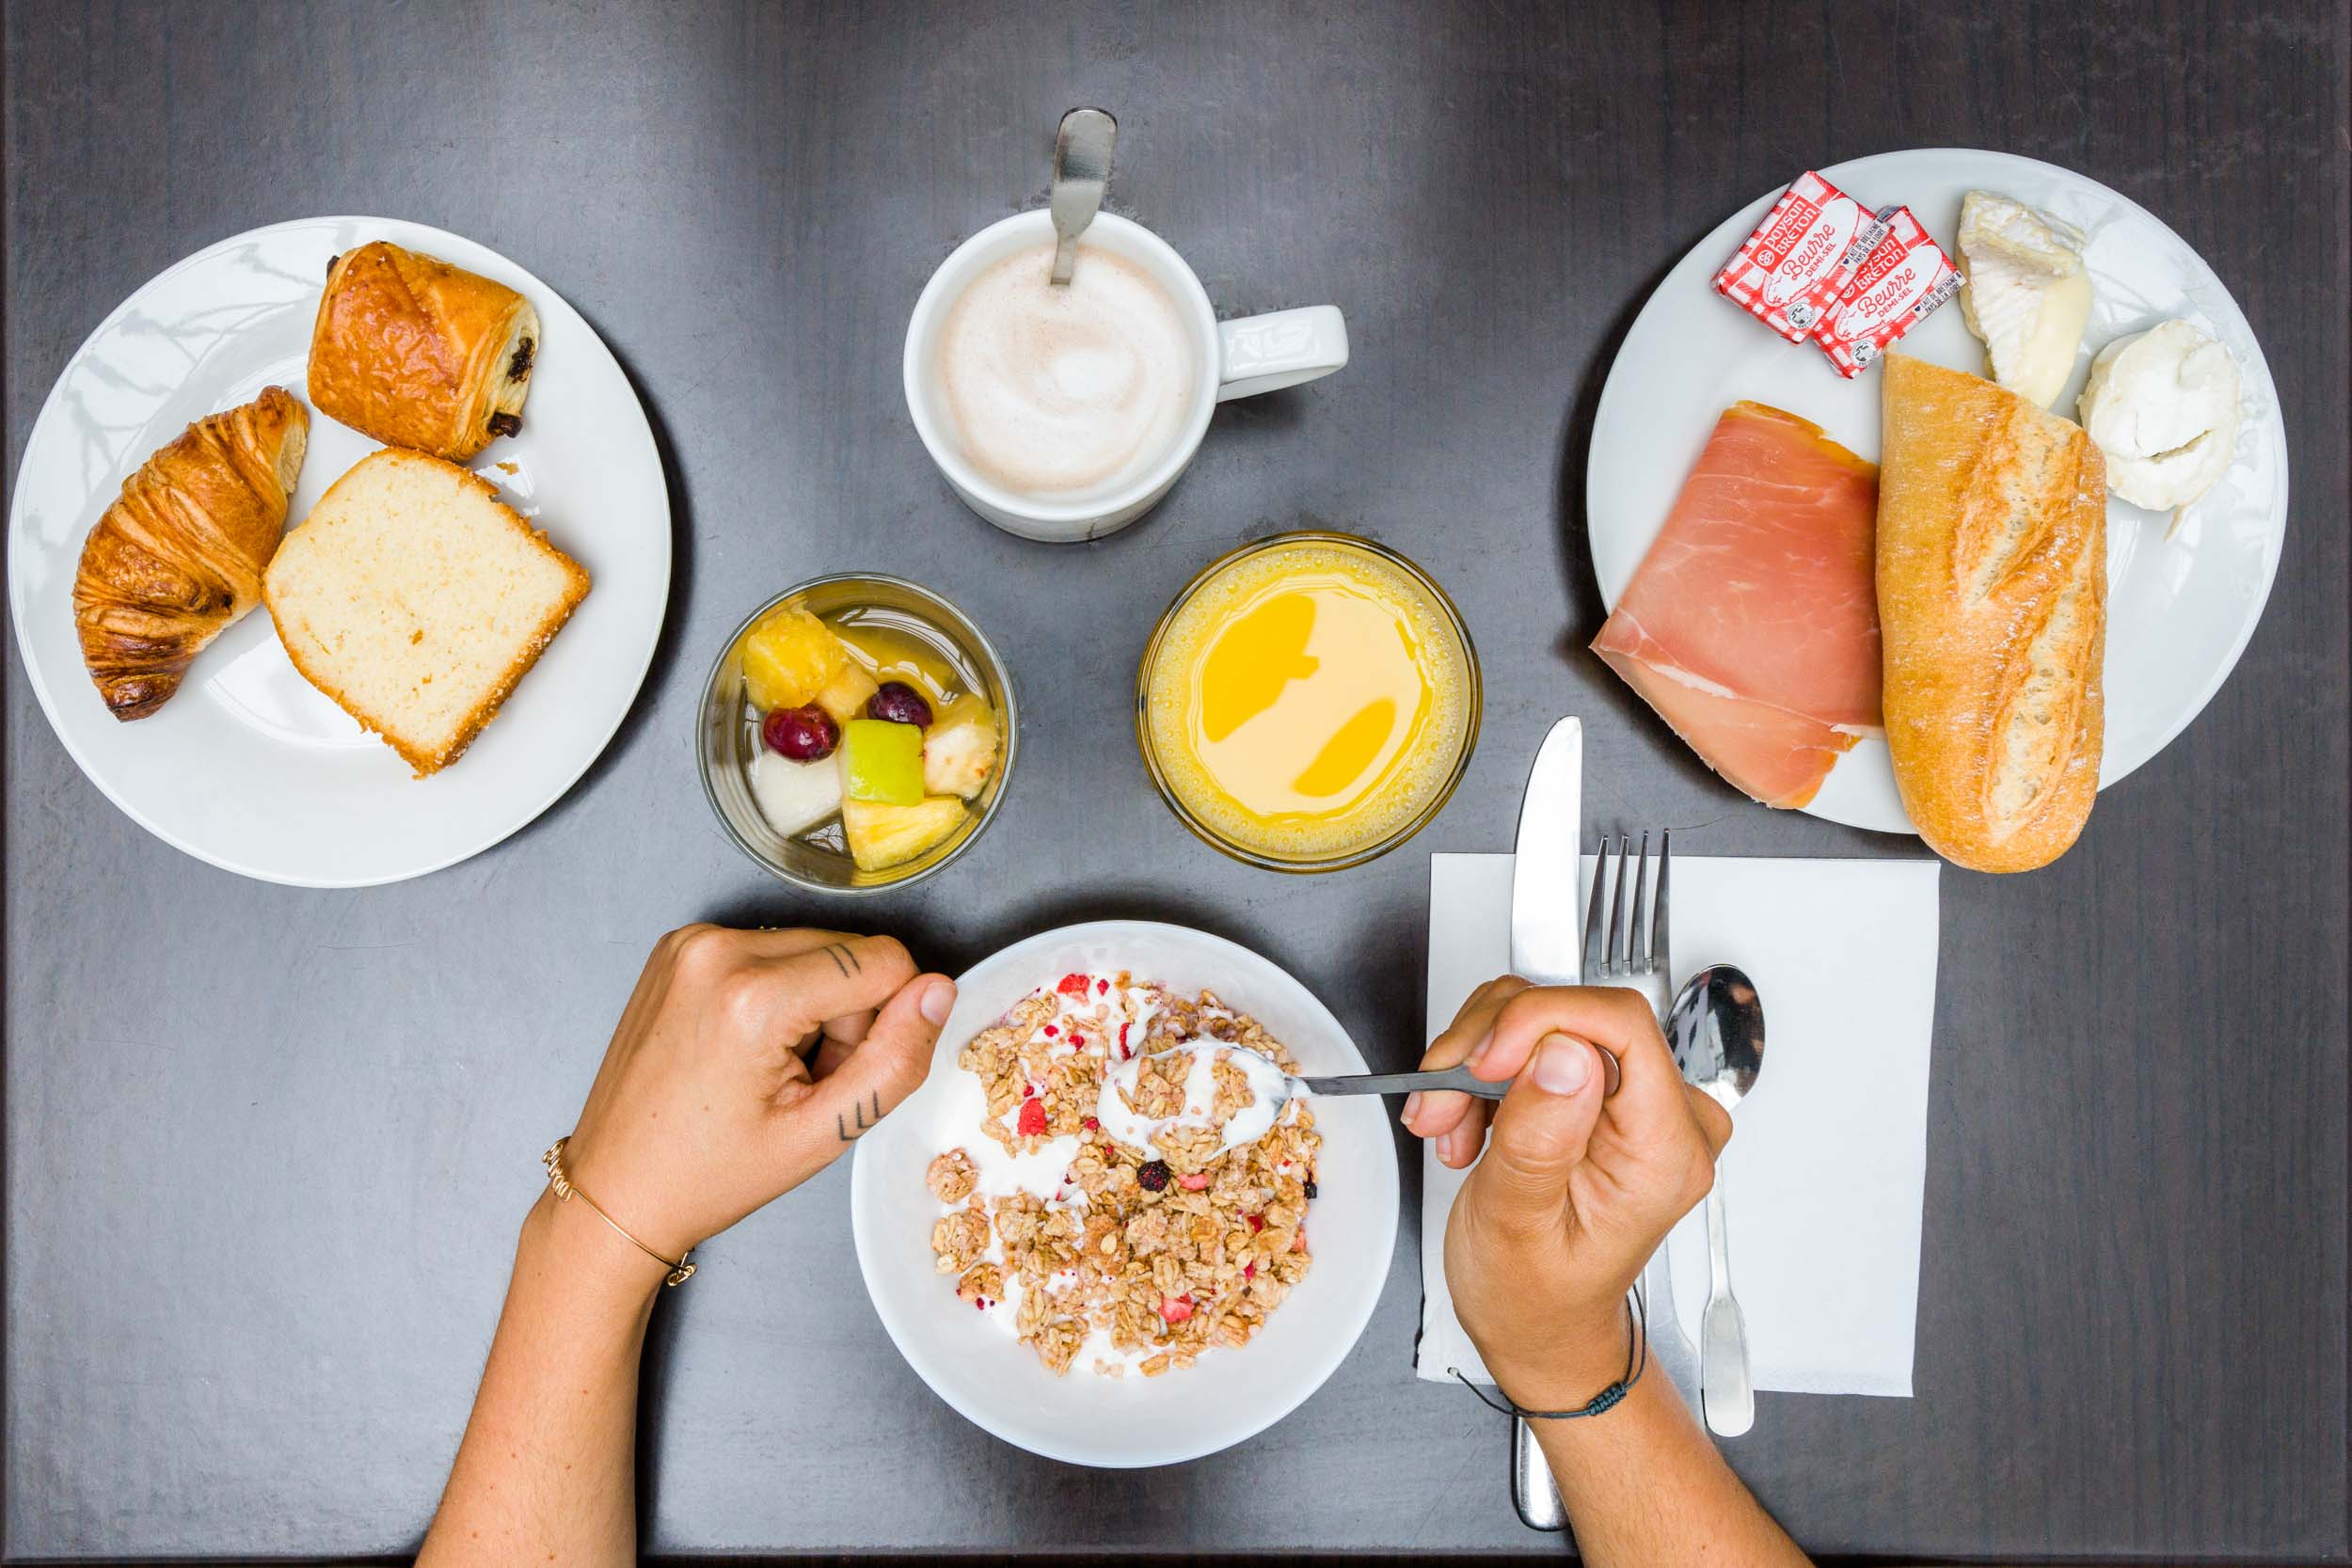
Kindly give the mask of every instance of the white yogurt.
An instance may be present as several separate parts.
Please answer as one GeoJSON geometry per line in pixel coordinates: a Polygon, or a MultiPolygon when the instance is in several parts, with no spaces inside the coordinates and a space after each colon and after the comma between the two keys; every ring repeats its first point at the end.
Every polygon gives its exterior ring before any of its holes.
{"type": "Polygon", "coordinates": [[[1155,1119],[1143,1117],[1130,1106],[1145,1058],[1138,1056],[1106,1070],[1096,1114],[1104,1132],[1118,1142],[1158,1154],[1157,1134],[1178,1128],[1201,1128],[1215,1126],[1216,1066],[1220,1054],[1243,1072],[1255,1098],[1224,1125],[1218,1153],[1253,1144],[1268,1131],[1288,1101],[1288,1078],[1275,1063],[1256,1052],[1212,1038],[1191,1040],[1156,1055],[1190,1053],[1183,1108],[1176,1116],[1155,1119]]]}

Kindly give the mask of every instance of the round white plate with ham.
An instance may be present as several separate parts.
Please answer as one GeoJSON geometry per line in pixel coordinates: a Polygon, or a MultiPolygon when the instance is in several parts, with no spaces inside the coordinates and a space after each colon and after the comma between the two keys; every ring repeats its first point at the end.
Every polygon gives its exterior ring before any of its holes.
{"type": "MultiPolygon", "coordinates": [[[[2006,195],[2083,230],[2093,293],[2090,322],[2069,382],[2052,407],[2071,419],[2095,353],[2109,341],[2178,316],[2200,325],[2230,349],[2241,372],[2242,414],[2232,468],[2178,519],[2110,498],[2103,789],[2129,774],[2178,736],[2221,686],[2254,631],[2279,563],[2287,513],[2288,467],[2274,383],[2246,318],[2210,267],[2169,228],[2127,198],[2086,177],[2039,161],[1982,150],[1930,149],[1873,155],[1820,170],[1867,207],[1904,203],[1954,260],[1960,203],[1970,189],[2006,195]]],[[[1797,415],[1863,459],[1879,457],[1882,393],[1875,366],[1848,381],[1814,342],[1790,343],[1712,288],[1712,278],[1782,194],[1778,187],[1721,224],[1674,268],[1643,309],[1613,362],[1596,414],[1586,484],[1590,552],[1604,601],[1617,608],[1725,409],[1746,399],[1797,415]]],[[[1883,740],[1871,732],[1840,757],[1803,810],[1830,820],[1885,832],[1911,832],[1883,740]]],[[[1774,594],[1726,610],[1724,596],[1686,592],[1674,600],[1709,614],[1745,616],[1761,661],[1786,660],[1790,644],[1811,638],[1825,660],[1876,657],[1874,619],[1858,649],[1823,637],[1808,607],[1774,594]]],[[[1950,302],[1901,337],[1898,351],[1974,373],[1985,373],[1984,350],[1950,302]]]]}

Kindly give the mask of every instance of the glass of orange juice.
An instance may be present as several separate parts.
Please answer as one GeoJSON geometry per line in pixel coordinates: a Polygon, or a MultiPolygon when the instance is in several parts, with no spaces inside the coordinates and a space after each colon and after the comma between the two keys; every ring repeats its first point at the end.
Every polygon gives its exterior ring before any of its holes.
{"type": "Polygon", "coordinates": [[[1141,756],[1164,800],[1193,832],[1222,851],[1255,865],[1288,872],[1327,871],[1362,863],[1398,846],[1437,815],[1457,784],[1473,752],[1483,704],[1479,667],[1466,624],[1445,592],[1412,562],[1376,543],[1342,532],[1298,531],[1252,542],[1209,564],[1177,596],[1156,626],[1138,669],[1136,727],[1141,756]]]}

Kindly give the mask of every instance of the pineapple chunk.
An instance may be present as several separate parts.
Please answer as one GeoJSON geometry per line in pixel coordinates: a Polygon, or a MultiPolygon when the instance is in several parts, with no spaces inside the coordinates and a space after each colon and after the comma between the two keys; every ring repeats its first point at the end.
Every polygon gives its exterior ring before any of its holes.
{"type": "Polygon", "coordinates": [[[852,657],[844,663],[814,699],[837,723],[844,725],[864,715],[866,703],[880,688],[874,676],[852,657]]]}
{"type": "Polygon", "coordinates": [[[952,797],[928,797],[912,805],[899,806],[845,798],[841,806],[844,832],[858,868],[876,872],[914,860],[954,835],[968,820],[963,801],[952,797]]]}
{"type": "Polygon", "coordinates": [[[950,705],[926,733],[923,749],[924,789],[930,795],[973,798],[978,795],[995,771],[998,755],[998,730],[992,708],[975,697],[967,697],[950,705]]]}
{"type": "Polygon", "coordinates": [[[847,647],[824,623],[805,609],[787,606],[765,616],[746,634],[742,645],[742,661],[750,698],[762,711],[808,705],[851,657],[847,647]]]}

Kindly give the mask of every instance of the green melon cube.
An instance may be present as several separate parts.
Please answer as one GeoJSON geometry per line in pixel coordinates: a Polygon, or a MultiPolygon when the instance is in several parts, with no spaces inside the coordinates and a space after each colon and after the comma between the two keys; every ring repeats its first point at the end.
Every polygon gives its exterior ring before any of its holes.
{"type": "Polygon", "coordinates": [[[845,796],[852,800],[904,806],[915,805],[924,799],[923,731],[915,725],[868,719],[855,719],[845,724],[839,752],[845,796]]]}

